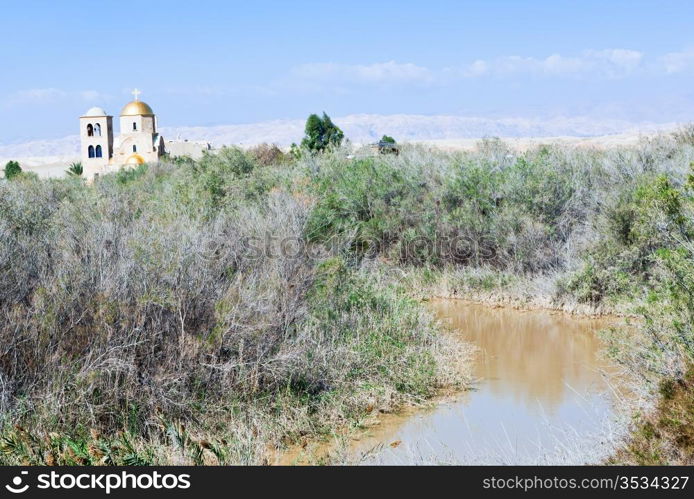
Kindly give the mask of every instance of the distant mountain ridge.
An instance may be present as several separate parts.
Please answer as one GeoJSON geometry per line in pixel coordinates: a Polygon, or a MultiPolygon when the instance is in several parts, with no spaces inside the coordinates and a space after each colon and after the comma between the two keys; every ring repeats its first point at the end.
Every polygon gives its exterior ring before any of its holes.
{"type": "MultiPolygon", "coordinates": [[[[489,118],[437,115],[432,116],[400,114],[392,115],[356,114],[333,119],[353,143],[367,143],[376,141],[384,134],[392,136],[400,142],[491,137],[549,137],[564,136],[589,137],[633,132],[650,133],[674,127],[674,123],[661,124],[648,122],[635,123],[623,120],[612,119],[600,120],[584,117],[557,117],[548,119],[508,118],[489,118]]],[[[287,147],[293,142],[299,142],[303,134],[305,119],[290,120],[276,120],[250,124],[225,125],[200,127],[161,127],[161,132],[166,140],[204,140],[216,147],[231,145],[249,146],[265,142],[287,147]]],[[[64,138],[32,141],[18,144],[0,145],[0,158],[43,158],[47,161],[79,156],[79,135],[71,135],[64,138]]]]}

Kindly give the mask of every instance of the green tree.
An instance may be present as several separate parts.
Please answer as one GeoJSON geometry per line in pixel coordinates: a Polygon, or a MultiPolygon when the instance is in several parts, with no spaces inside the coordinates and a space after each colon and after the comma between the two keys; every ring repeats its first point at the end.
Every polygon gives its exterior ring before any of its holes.
{"type": "Polygon", "coordinates": [[[396,142],[394,138],[390,136],[386,135],[383,135],[383,136],[380,141],[380,142],[384,143],[393,144],[393,145],[397,143],[396,142]]]}
{"type": "Polygon", "coordinates": [[[72,162],[66,172],[67,176],[81,176],[83,173],[83,167],[81,162],[72,162]]]}
{"type": "Polygon", "coordinates": [[[332,147],[339,147],[344,139],[344,134],[341,129],[334,124],[328,115],[324,112],[322,118],[315,114],[311,114],[306,121],[305,132],[305,136],[301,143],[302,147],[310,151],[321,152],[332,147]]]}
{"type": "Polygon", "coordinates": [[[9,180],[10,179],[16,176],[22,172],[22,169],[17,161],[10,160],[5,166],[4,170],[5,178],[9,180]]]}

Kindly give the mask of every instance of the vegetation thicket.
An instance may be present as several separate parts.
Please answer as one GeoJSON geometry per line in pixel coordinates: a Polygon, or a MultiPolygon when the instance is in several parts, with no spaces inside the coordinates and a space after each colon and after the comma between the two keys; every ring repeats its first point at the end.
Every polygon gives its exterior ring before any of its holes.
{"type": "Polygon", "coordinates": [[[614,462],[692,463],[692,368],[694,361],[694,134],[690,129],[641,141],[640,145],[597,150],[548,144],[520,153],[496,139],[484,140],[474,152],[438,152],[415,146],[401,146],[399,155],[355,154],[339,145],[343,137],[326,115],[308,118],[304,148],[314,154],[287,155],[266,145],[248,152],[228,147],[194,160],[187,157],[103,176],[91,185],[69,179],[41,179],[19,176],[0,185],[0,407],[3,416],[2,463],[257,463],[266,458],[268,449],[361,423],[371,413],[432,396],[441,386],[465,386],[466,374],[452,370],[451,356],[468,354],[446,336],[413,296],[444,281],[454,294],[525,292],[525,299],[541,298],[559,308],[583,307],[642,316],[628,331],[615,329],[606,335],[613,355],[663,394],[658,410],[644,416],[614,462]]]}

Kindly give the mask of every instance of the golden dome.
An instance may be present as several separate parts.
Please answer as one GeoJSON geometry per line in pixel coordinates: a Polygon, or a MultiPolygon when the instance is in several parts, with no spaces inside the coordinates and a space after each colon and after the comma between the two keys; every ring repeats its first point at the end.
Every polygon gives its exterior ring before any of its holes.
{"type": "Polygon", "coordinates": [[[142,101],[134,100],[124,106],[120,114],[122,116],[133,116],[140,115],[151,116],[155,114],[152,109],[149,105],[142,101]]]}
{"type": "Polygon", "coordinates": [[[129,165],[133,166],[140,165],[145,163],[145,159],[140,155],[136,153],[134,153],[128,157],[125,163],[125,165],[129,165]]]}

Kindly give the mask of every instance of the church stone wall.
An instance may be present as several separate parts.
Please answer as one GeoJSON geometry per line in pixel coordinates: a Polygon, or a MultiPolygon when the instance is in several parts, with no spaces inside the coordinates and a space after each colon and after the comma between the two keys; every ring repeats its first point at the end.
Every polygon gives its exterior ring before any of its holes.
{"type": "Polygon", "coordinates": [[[120,116],[120,134],[145,133],[153,134],[156,133],[155,124],[155,118],[152,116],[134,116],[120,116]],[[132,128],[135,123],[136,129],[132,128]]]}
{"type": "Polygon", "coordinates": [[[159,158],[159,152],[154,144],[155,124],[155,120],[154,116],[145,116],[138,115],[134,116],[120,116],[120,125],[121,127],[118,146],[114,158],[114,164],[123,164],[129,156],[135,153],[139,154],[148,162],[156,162],[159,158]],[[132,130],[134,122],[136,130],[132,130]]]}
{"type": "Polygon", "coordinates": [[[156,162],[159,157],[158,153],[155,148],[152,134],[143,132],[133,133],[121,134],[119,138],[119,142],[116,154],[114,156],[114,164],[124,164],[128,157],[135,153],[140,155],[148,162],[156,162]]]}

